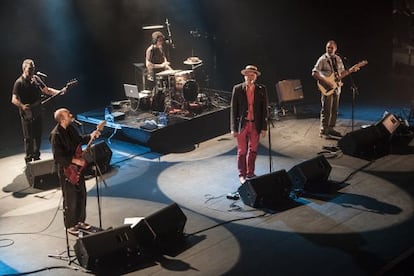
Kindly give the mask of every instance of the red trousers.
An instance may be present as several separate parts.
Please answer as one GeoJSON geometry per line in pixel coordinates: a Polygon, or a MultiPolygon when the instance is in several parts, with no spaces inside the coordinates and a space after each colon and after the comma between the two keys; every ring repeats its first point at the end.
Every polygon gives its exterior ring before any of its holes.
{"type": "Polygon", "coordinates": [[[239,176],[250,177],[254,176],[256,156],[257,156],[257,151],[259,143],[260,133],[257,132],[254,122],[247,122],[241,131],[237,136],[237,160],[238,164],[239,176]]]}

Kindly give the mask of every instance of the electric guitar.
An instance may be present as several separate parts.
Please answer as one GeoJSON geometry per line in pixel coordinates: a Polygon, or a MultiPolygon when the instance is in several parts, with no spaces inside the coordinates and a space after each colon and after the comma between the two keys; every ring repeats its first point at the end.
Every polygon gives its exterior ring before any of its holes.
{"type": "MultiPolygon", "coordinates": [[[[57,93],[46,98],[47,99],[40,100],[30,105],[28,109],[24,110],[22,110],[21,115],[23,119],[28,121],[36,119],[41,113],[43,106],[51,100],[56,97],[62,94],[64,90],[62,89],[57,93]]],[[[79,82],[75,79],[74,79],[70,81],[65,85],[66,90],[70,87],[77,84],[79,82]]]]}
{"type": "Polygon", "coordinates": [[[322,82],[318,80],[317,85],[320,92],[326,96],[332,95],[335,91],[335,89],[343,85],[342,81],[341,80],[352,73],[357,71],[362,67],[369,63],[365,60],[362,61],[352,66],[351,68],[344,72],[342,76],[336,77],[334,73],[327,77],[325,77],[325,82],[322,82]]]}
{"type": "MultiPolygon", "coordinates": [[[[87,154],[91,147],[95,139],[92,136],[84,150],[82,150],[81,144],[78,145],[75,152],[74,156],[75,158],[79,158],[85,159],[85,162],[83,166],[79,166],[75,164],[70,164],[66,167],[63,169],[65,177],[68,179],[71,184],[76,185],[79,183],[80,176],[82,171],[87,167],[88,163],[87,163],[85,158],[84,158],[85,154],[87,154]]],[[[101,121],[97,126],[96,131],[97,129],[100,133],[101,132],[106,124],[106,121],[101,121]]]]}

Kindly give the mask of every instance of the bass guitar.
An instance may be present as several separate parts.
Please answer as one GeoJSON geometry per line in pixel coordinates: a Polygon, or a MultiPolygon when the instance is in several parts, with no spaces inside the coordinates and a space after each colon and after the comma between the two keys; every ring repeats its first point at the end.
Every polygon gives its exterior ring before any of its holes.
{"type": "MultiPolygon", "coordinates": [[[[47,99],[40,100],[30,105],[28,109],[24,110],[22,110],[21,115],[23,119],[28,121],[36,119],[41,113],[42,109],[49,101],[63,93],[64,89],[62,89],[57,93],[46,98],[47,99]]],[[[68,81],[65,86],[66,90],[70,87],[77,84],[79,82],[75,79],[68,81]]]]}
{"type": "MultiPolygon", "coordinates": [[[[92,136],[84,150],[82,150],[82,148],[80,144],[78,145],[76,150],[75,153],[74,158],[80,158],[85,159],[85,164],[82,167],[72,163],[63,169],[64,173],[64,174],[67,179],[71,184],[76,185],[79,183],[80,176],[82,171],[86,168],[88,164],[84,156],[90,149],[95,139],[92,136]]],[[[106,121],[101,121],[97,126],[96,131],[97,129],[100,133],[101,132],[106,124],[106,121]]]]}
{"type": "Polygon", "coordinates": [[[318,80],[317,85],[320,92],[326,96],[329,96],[333,94],[337,88],[343,85],[342,81],[341,80],[352,73],[357,71],[362,67],[369,63],[365,60],[362,61],[354,65],[342,74],[341,76],[337,77],[336,77],[334,73],[327,77],[325,77],[325,82],[322,82],[318,80]]]}

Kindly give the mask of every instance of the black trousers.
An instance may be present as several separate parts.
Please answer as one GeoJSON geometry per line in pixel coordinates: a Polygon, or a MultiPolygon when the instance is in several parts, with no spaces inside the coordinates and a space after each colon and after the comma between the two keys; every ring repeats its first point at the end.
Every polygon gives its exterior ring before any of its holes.
{"type": "Polygon", "coordinates": [[[86,216],[86,201],[87,195],[84,176],[82,174],[78,184],[74,185],[67,180],[62,172],[59,177],[63,195],[64,221],[65,227],[68,228],[75,226],[79,222],[85,222],[86,216]]]}
{"type": "Polygon", "coordinates": [[[37,116],[34,120],[26,120],[22,118],[21,119],[22,130],[24,139],[25,149],[25,161],[28,162],[33,160],[39,159],[40,155],[40,151],[42,131],[42,120],[41,116],[37,116]]]}

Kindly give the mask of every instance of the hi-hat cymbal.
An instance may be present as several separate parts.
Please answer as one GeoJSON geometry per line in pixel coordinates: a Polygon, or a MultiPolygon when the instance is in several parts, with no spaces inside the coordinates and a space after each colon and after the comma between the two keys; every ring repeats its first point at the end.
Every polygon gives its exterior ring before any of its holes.
{"type": "Polygon", "coordinates": [[[162,25],[149,25],[147,26],[143,26],[142,29],[145,30],[161,29],[165,27],[162,25]]]}

